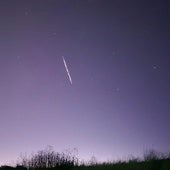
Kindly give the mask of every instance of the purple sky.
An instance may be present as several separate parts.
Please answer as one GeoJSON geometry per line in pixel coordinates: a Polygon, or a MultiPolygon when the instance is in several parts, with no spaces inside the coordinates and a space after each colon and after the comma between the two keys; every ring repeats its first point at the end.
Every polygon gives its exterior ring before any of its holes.
{"type": "Polygon", "coordinates": [[[90,0],[0,0],[0,165],[17,160],[21,152],[29,154],[45,148],[48,144],[53,146],[54,150],[61,152],[66,149],[78,148],[80,159],[88,160],[94,155],[99,160],[123,158],[131,154],[135,156],[142,156],[145,149],[155,149],[163,152],[170,151],[170,73],[170,5],[168,0],[90,0]],[[64,56],[74,84],[70,83],[61,57],[64,56]]]}

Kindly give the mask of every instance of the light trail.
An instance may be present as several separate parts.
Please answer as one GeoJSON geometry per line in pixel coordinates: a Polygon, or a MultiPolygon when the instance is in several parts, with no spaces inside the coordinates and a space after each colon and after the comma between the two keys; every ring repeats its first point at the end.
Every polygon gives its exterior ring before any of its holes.
{"type": "Polygon", "coordinates": [[[62,56],[63,62],[68,76],[70,82],[72,85],[72,79],[67,66],[66,62],[64,58],[64,56],[62,56]]]}

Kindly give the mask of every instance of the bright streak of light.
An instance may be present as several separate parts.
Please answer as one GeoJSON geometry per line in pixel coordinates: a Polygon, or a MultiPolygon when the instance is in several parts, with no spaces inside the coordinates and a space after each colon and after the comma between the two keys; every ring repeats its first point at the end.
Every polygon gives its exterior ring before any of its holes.
{"type": "Polygon", "coordinates": [[[69,71],[65,60],[64,57],[65,56],[62,56],[63,62],[68,76],[70,82],[72,85],[72,79],[69,71]]]}

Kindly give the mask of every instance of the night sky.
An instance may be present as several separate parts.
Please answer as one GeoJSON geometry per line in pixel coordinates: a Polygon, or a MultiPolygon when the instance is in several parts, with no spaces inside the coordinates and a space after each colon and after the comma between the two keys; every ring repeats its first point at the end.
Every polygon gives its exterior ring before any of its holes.
{"type": "Polygon", "coordinates": [[[66,149],[77,148],[80,160],[88,160],[94,155],[100,161],[128,157],[129,155],[142,156],[146,149],[153,149],[163,152],[170,151],[170,34],[170,4],[168,0],[42,0],[0,0],[0,165],[12,161],[16,161],[21,152],[30,154],[51,145],[55,151],[61,152],[66,149]],[[71,84],[62,58],[64,58],[72,80],[71,84]]]}

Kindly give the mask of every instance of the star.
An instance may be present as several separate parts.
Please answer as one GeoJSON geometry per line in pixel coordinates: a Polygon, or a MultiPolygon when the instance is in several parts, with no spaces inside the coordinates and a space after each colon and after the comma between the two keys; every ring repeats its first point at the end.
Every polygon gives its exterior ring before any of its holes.
{"type": "Polygon", "coordinates": [[[156,70],[160,68],[159,66],[154,64],[152,67],[155,71],[156,70]]]}

